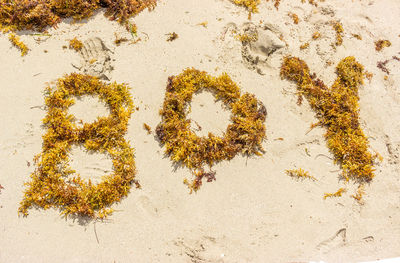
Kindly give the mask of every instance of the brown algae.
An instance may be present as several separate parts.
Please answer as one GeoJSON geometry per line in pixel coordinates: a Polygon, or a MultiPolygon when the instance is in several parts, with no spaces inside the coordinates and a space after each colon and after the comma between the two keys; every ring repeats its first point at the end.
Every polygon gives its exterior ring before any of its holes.
{"type": "Polygon", "coordinates": [[[388,40],[379,40],[375,42],[375,48],[377,52],[378,50],[378,52],[382,50],[382,49],[386,47],[390,47],[391,46],[391,42],[388,40]]]}
{"type": "Polygon", "coordinates": [[[47,26],[55,27],[62,19],[71,17],[75,20],[80,20],[92,16],[95,11],[101,8],[106,8],[105,15],[112,20],[116,20],[122,24],[127,24],[129,18],[138,14],[146,8],[152,9],[156,6],[157,0],[93,0],[89,1],[83,0],[39,0],[35,1],[29,0],[0,0],[0,27],[3,31],[10,30],[14,31],[19,30],[28,30],[43,31],[47,26]]]}
{"type": "Polygon", "coordinates": [[[12,44],[18,49],[20,50],[21,54],[21,56],[25,56],[28,53],[29,49],[20,39],[19,36],[15,35],[14,33],[10,33],[9,35],[9,39],[12,44]]]}
{"type": "Polygon", "coordinates": [[[208,182],[214,180],[215,172],[204,172],[206,164],[211,168],[213,164],[225,160],[230,160],[240,153],[248,156],[253,154],[261,155],[264,151],[261,145],[265,137],[265,121],[267,113],[265,108],[255,96],[248,93],[241,94],[239,87],[233,82],[229,76],[225,73],[218,77],[212,77],[205,72],[194,69],[187,69],[179,75],[169,77],[163,108],[159,111],[163,119],[156,129],[156,134],[161,143],[165,146],[165,152],[174,163],[185,166],[191,170],[195,177],[194,181],[190,183],[185,179],[191,190],[197,191],[202,183],[202,178],[206,177],[208,182]],[[190,128],[191,121],[186,118],[185,109],[191,101],[194,94],[203,91],[210,91],[217,100],[221,100],[226,107],[232,112],[231,119],[232,123],[228,127],[222,138],[210,133],[205,137],[198,137],[190,128]]]}
{"type": "Polygon", "coordinates": [[[132,184],[141,187],[135,179],[135,172],[134,151],[123,137],[127,131],[128,121],[133,110],[133,104],[130,96],[129,89],[126,85],[117,83],[107,84],[92,76],[73,73],[57,80],[56,87],[47,86],[45,92],[46,96],[45,103],[48,112],[42,123],[48,129],[43,137],[42,152],[35,157],[36,170],[31,174],[31,180],[26,184],[27,188],[20,204],[19,213],[28,216],[28,209],[34,206],[45,209],[58,207],[63,215],[82,216],[93,218],[104,218],[113,211],[109,206],[119,201],[129,193],[132,184]],[[102,181],[95,185],[90,180],[84,181],[69,165],[70,158],[68,154],[73,145],[83,146],[89,153],[95,151],[106,154],[113,160],[113,173],[102,177],[102,181]],[[107,104],[110,110],[110,116],[100,117],[92,123],[84,123],[80,129],[74,121],[75,117],[67,112],[69,107],[75,103],[74,97],[79,97],[85,95],[94,95],[107,104]]]}
{"type": "Polygon", "coordinates": [[[343,27],[341,23],[337,21],[333,22],[332,21],[332,26],[336,33],[336,37],[335,46],[339,46],[342,45],[343,41],[343,34],[344,32],[343,27]]]}
{"type": "Polygon", "coordinates": [[[315,74],[310,75],[309,68],[305,62],[296,57],[285,57],[281,68],[280,77],[296,82],[299,94],[306,97],[312,109],[314,110],[319,121],[317,125],[325,127],[326,129],[325,137],[327,141],[327,145],[333,154],[336,162],[340,164],[343,171],[341,176],[347,181],[351,179],[363,184],[372,180],[374,176],[374,171],[373,164],[376,157],[368,151],[369,145],[368,140],[360,126],[359,117],[359,100],[358,89],[363,84],[364,72],[363,66],[356,61],[354,57],[347,57],[340,61],[336,69],[337,78],[330,89],[319,79],[315,79],[315,74]]]}
{"type": "Polygon", "coordinates": [[[233,0],[233,3],[239,6],[243,6],[247,8],[247,10],[251,13],[257,13],[258,11],[258,5],[259,5],[261,1],[259,0],[233,0]]]}
{"type": "Polygon", "coordinates": [[[74,50],[78,52],[79,51],[83,48],[83,43],[75,37],[74,39],[73,37],[73,39],[69,41],[69,48],[74,50]]]}

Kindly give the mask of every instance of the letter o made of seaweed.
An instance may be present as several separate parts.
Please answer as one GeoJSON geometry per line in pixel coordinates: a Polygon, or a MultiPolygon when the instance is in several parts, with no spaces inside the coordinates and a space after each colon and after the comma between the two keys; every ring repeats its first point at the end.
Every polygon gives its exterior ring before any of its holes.
{"type": "Polygon", "coordinates": [[[217,162],[231,159],[240,153],[247,155],[261,155],[264,151],[261,145],[265,135],[265,122],[267,111],[263,105],[255,96],[248,93],[241,94],[239,87],[225,73],[218,77],[213,77],[204,72],[193,69],[187,69],[178,76],[169,77],[163,107],[160,112],[162,119],[156,130],[157,136],[161,143],[165,145],[165,153],[177,164],[183,165],[189,168],[196,177],[191,184],[185,180],[191,190],[198,190],[202,183],[202,178],[206,177],[208,182],[214,180],[215,172],[205,172],[204,166],[208,165],[210,168],[217,162]],[[186,117],[185,109],[191,101],[194,94],[203,90],[211,92],[217,100],[221,100],[226,108],[231,111],[231,121],[222,137],[218,137],[211,133],[206,137],[198,137],[190,128],[190,121],[186,117]]]}
{"type": "Polygon", "coordinates": [[[43,138],[42,152],[35,157],[36,170],[31,174],[31,180],[26,184],[27,188],[19,210],[22,215],[28,215],[28,209],[33,206],[47,209],[52,207],[59,208],[63,215],[83,216],[91,218],[103,218],[112,212],[110,205],[119,201],[129,193],[132,184],[141,187],[135,179],[135,172],[134,151],[123,137],[127,131],[128,121],[133,110],[133,105],[127,85],[114,83],[106,84],[92,76],[73,73],[59,79],[53,88],[49,85],[45,90],[47,114],[43,121],[44,126],[47,130],[43,138]],[[70,168],[68,154],[73,145],[80,145],[85,147],[87,151],[95,151],[106,154],[113,160],[113,173],[103,177],[101,182],[93,185],[90,180],[85,181],[70,168]],[[79,97],[85,95],[96,96],[110,108],[110,115],[105,117],[99,117],[92,123],[86,123],[79,128],[74,121],[74,116],[67,112],[69,107],[75,103],[74,97],[79,97]]]}

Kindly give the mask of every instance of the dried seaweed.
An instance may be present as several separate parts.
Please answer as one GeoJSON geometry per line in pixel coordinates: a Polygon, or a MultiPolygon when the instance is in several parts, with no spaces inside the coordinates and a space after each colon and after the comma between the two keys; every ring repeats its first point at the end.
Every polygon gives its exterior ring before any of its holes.
{"type": "Polygon", "coordinates": [[[400,63],[400,58],[396,56],[392,56],[392,58],[391,59],[387,59],[383,61],[379,61],[377,62],[377,66],[380,70],[389,75],[390,73],[389,69],[387,68],[387,64],[392,61],[399,61],[400,63]]]}
{"type": "Polygon", "coordinates": [[[9,35],[9,39],[12,44],[21,51],[21,56],[25,56],[28,53],[29,49],[21,40],[20,42],[20,38],[13,33],[10,33],[9,35]]]}
{"type": "Polygon", "coordinates": [[[375,48],[377,52],[378,50],[378,52],[382,50],[382,49],[386,47],[390,47],[391,46],[391,42],[388,40],[379,40],[375,42],[375,48]]]}
{"type": "Polygon", "coordinates": [[[168,36],[167,41],[170,42],[174,41],[175,40],[179,37],[177,33],[173,32],[172,33],[168,33],[167,36],[168,36]]]}
{"type": "Polygon", "coordinates": [[[299,93],[303,94],[307,99],[312,109],[314,110],[319,121],[319,125],[326,128],[325,139],[326,137],[328,147],[335,157],[335,162],[340,164],[343,171],[341,176],[347,181],[351,179],[361,183],[372,181],[374,174],[373,163],[376,157],[368,151],[369,143],[367,138],[360,127],[359,118],[359,102],[358,90],[359,86],[363,84],[364,72],[363,66],[356,61],[354,57],[347,57],[342,60],[336,68],[337,78],[331,88],[326,87],[322,81],[313,79],[310,74],[307,64],[303,61],[296,57],[286,57],[281,68],[280,77],[296,82],[299,93]]]}
{"type": "Polygon", "coordinates": [[[144,123],[143,124],[143,128],[148,132],[146,133],[151,134],[151,128],[148,124],[144,123]]]}
{"type": "Polygon", "coordinates": [[[248,156],[253,154],[260,155],[264,152],[261,144],[265,137],[265,121],[267,113],[262,103],[249,93],[241,94],[238,86],[225,74],[218,77],[212,77],[205,72],[194,69],[187,69],[178,76],[169,77],[163,108],[159,111],[163,121],[156,127],[156,134],[161,143],[165,145],[165,152],[174,163],[188,167],[196,177],[192,183],[185,181],[193,191],[197,191],[204,176],[209,181],[214,179],[213,173],[205,173],[205,165],[211,167],[216,163],[225,160],[230,160],[240,153],[248,156]],[[228,127],[223,137],[218,137],[211,133],[206,137],[200,137],[190,130],[190,121],[186,117],[185,108],[190,102],[194,94],[203,90],[209,91],[232,112],[231,119],[232,123],[228,127]]]}
{"type": "Polygon", "coordinates": [[[245,43],[256,42],[258,39],[258,35],[257,31],[250,31],[242,34],[240,33],[235,34],[234,38],[240,41],[244,44],[245,43]]]}
{"type": "Polygon", "coordinates": [[[74,39],[73,37],[73,39],[69,41],[69,48],[74,50],[78,52],[79,51],[83,48],[83,43],[75,37],[74,39]]]}
{"type": "Polygon", "coordinates": [[[351,34],[353,37],[359,40],[362,40],[362,36],[358,34],[353,34],[355,33],[351,34]]]}
{"type": "Polygon", "coordinates": [[[47,86],[45,92],[46,96],[45,103],[48,112],[42,123],[48,129],[43,137],[42,152],[34,158],[36,169],[31,175],[31,180],[26,184],[27,188],[20,204],[19,213],[25,216],[29,215],[27,210],[33,206],[47,209],[52,207],[59,208],[63,215],[83,216],[91,218],[104,218],[113,211],[109,206],[119,201],[129,193],[132,184],[141,187],[135,179],[135,172],[134,151],[124,139],[124,135],[127,131],[128,121],[133,110],[133,104],[129,93],[129,89],[126,85],[117,83],[105,84],[95,77],[73,73],[58,80],[55,87],[47,86]],[[85,181],[69,166],[70,158],[68,154],[73,145],[80,145],[90,152],[96,151],[106,154],[113,160],[113,173],[104,176],[99,184],[92,184],[91,180],[85,181]],[[95,95],[107,104],[111,112],[110,116],[97,118],[93,123],[84,123],[83,127],[78,127],[74,120],[74,116],[67,112],[68,108],[75,103],[74,97],[79,97],[85,95],[95,95]]]}
{"type": "Polygon", "coordinates": [[[344,188],[340,188],[339,190],[334,193],[325,193],[323,199],[325,199],[329,197],[341,197],[343,193],[345,193],[347,190],[344,188]]]}
{"type": "Polygon", "coordinates": [[[298,169],[288,170],[285,171],[287,175],[294,178],[303,179],[310,179],[314,181],[317,181],[317,179],[313,176],[310,175],[309,172],[305,171],[301,168],[298,169]]]}
{"type": "Polygon", "coordinates": [[[297,14],[289,12],[291,13],[287,14],[292,18],[294,24],[298,24],[299,22],[299,16],[298,18],[297,14]]]}
{"type": "Polygon", "coordinates": [[[390,74],[390,72],[388,68],[386,66],[389,61],[390,60],[387,60],[383,61],[378,61],[377,63],[377,67],[385,73],[388,74],[390,74]]]}
{"type": "Polygon", "coordinates": [[[364,184],[360,184],[357,190],[355,195],[351,195],[355,200],[361,204],[363,204],[362,197],[365,193],[365,189],[363,188],[365,188],[364,184]]]}
{"type": "MultiPolygon", "coordinates": [[[[277,10],[279,9],[279,7],[281,0],[272,0],[273,3],[274,1],[274,5],[277,10]]],[[[317,7],[319,5],[316,2],[316,0],[308,0],[308,3],[313,5],[317,7]]],[[[301,0],[301,3],[305,3],[307,1],[305,0],[301,0]]],[[[325,0],[319,0],[321,2],[325,0]]],[[[267,0],[268,3],[269,0],[267,0]]]]}
{"type": "Polygon", "coordinates": [[[311,43],[307,42],[303,44],[299,47],[301,51],[302,50],[303,50],[309,47],[310,44],[311,43]]]}
{"type": "Polygon", "coordinates": [[[259,5],[261,1],[259,0],[233,0],[233,3],[237,5],[246,7],[250,13],[257,13],[258,11],[258,5],[259,5]]]}
{"type": "Polygon", "coordinates": [[[208,26],[208,21],[205,21],[203,22],[196,24],[202,26],[205,28],[209,27],[208,26]]]}
{"type": "Polygon", "coordinates": [[[71,17],[76,20],[80,20],[92,16],[94,11],[100,8],[106,8],[106,16],[113,20],[117,20],[122,24],[127,24],[129,18],[136,15],[146,8],[155,8],[157,0],[0,0],[0,27],[2,31],[9,30],[15,31],[18,30],[29,30],[42,31],[49,26],[55,27],[63,18],[71,17]]]}
{"type": "Polygon", "coordinates": [[[122,45],[120,44],[122,43],[130,41],[126,38],[124,37],[118,37],[115,33],[115,38],[114,43],[118,46],[122,45]]]}
{"type": "Polygon", "coordinates": [[[321,37],[321,34],[318,32],[314,32],[312,36],[312,39],[315,40],[321,37]]]}
{"type": "Polygon", "coordinates": [[[333,22],[332,21],[332,26],[334,29],[336,33],[336,37],[335,46],[339,46],[342,45],[343,41],[343,34],[344,32],[343,27],[341,23],[337,21],[333,22]]]}

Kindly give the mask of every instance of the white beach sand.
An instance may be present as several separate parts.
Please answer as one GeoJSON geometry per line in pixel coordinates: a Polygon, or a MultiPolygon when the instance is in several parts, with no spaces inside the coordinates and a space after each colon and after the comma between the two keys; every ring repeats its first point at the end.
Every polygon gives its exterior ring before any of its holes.
{"type": "MultiPolygon", "coordinates": [[[[271,2],[262,1],[259,12],[249,20],[247,11],[226,0],[162,0],[152,12],[145,11],[134,18],[141,41],[135,44],[123,43],[119,46],[114,45],[115,32],[122,37],[132,38],[124,27],[105,18],[102,10],[87,20],[77,23],[65,20],[55,29],[49,29],[50,36],[33,36],[31,32],[21,32],[21,38],[31,50],[24,58],[10,43],[6,35],[0,35],[0,183],[3,187],[0,196],[0,262],[286,262],[316,260],[335,262],[365,261],[400,256],[400,61],[392,60],[387,65],[390,72],[386,81],[376,63],[400,55],[400,2],[396,0],[327,0],[316,7],[298,0],[282,0],[278,11],[271,2]],[[116,210],[106,221],[88,222],[61,218],[57,210],[31,210],[28,217],[18,217],[17,210],[23,197],[24,185],[34,168],[33,157],[41,151],[43,130],[41,125],[45,112],[43,91],[47,82],[54,81],[65,74],[79,71],[70,64],[80,64],[80,54],[64,47],[74,37],[83,40],[98,36],[109,50],[113,70],[109,72],[110,81],[129,84],[134,103],[140,109],[132,114],[126,138],[135,150],[137,177],[143,189],[133,189],[126,199],[112,207],[116,210]],[[216,181],[204,184],[197,193],[191,194],[182,181],[191,176],[187,168],[175,169],[157,141],[142,128],[145,122],[154,130],[161,119],[158,113],[162,106],[168,77],[179,74],[188,67],[204,70],[215,76],[227,72],[243,91],[255,94],[267,108],[267,139],[263,145],[267,153],[260,157],[246,158],[239,156],[215,165],[216,181]],[[372,151],[378,151],[384,160],[376,166],[376,178],[365,188],[364,205],[360,205],[351,197],[357,186],[339,181],[340,169],[333,161],[324,139],[324,128],[316,128],[307,133],[311,124],[317,121],[306,100],[298,107],[295,84],[280,78],[278,71],[285,55],[299,56],[329,87],[336,77],[335,67],[345,56],[354,56],[373,76],[371,81],[366,80],[360,91],[361,125],[370,141],[372,151]],[[235,27],[239,32],[249,21],[262,28],[266,23],[276,36],[282,35],[287,45],[273,53],[266,62],[252,67],[242,59],[242,44],[231,35],[235,27]],[[295,180],[285,174],[285,169],[303,168],[319,181],[295,180]],[[330,24],[334,20],[341,21],[344,29],[343,45],[334,49],[335,33],[330,24]],[[324,193],[331,193],[345,186],[348,190],[342,197],[323,199],[324,193]],[[377,53],[374,42],[381,39],[388,39],[393,44],[377,53]],[[294,24],[287,12],[296,13],[300,18],[298,26],[294,24]],[[167,43],[167,33],[176,32],[180,37],[167,43]],[[318,30],[322,37],[311,41],[311,35],[318,30]],[[299,46],[309,41],[311,46],[301,51],[299,46]],[[362,40],[355,39],[352,34],[361,34],[362,40]],[[197,24],[208,21],[207,28],[197,24]]],[[[229,122],[229,113],[214,103],[210,94],[201,94],[193,100],[191,118],[203,127],[202,132],[212,131],[221,134],[229,122]]],[[[94,179],[112,169],[110,160],[99,154],[90,157],[77,147],[72,153],[76,170],[94,179]]],[[[73,108],[76,117],[87,121],[108,113],[94,98],[73,108]]]]}

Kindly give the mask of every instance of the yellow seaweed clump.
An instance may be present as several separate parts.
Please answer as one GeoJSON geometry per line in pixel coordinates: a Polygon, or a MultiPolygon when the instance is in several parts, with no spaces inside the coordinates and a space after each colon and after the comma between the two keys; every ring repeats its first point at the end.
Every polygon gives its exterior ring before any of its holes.
{"type": "Polygon", "coordinates": [[[382,50],[382,49],[386,47],[390,47],[391,46],[391,42],[388,40],[380,40],[375,42],[375,48],[377,52],[378,50],[378,52],[382,50]]]}
{"type": "Polygon", "coordinates": [[[336,33],[336,38],[335,45],[338,46],[342,45],[343,41],[343,31],[344,33],[343,27],[341,23],[337,21],[333,22],[332,21],[332,26],[334,29],[336,33]]]}
{"type": "Polygon", "coordinates": [[[13,33],[10,33],[9,35],[9,39],[12,44],[21,51],[21,56],[25,56],[28,52],[29,48],[22,42],[18,36],[13,33]]]}
{"type": "Polygon", "coordinates": [[[293,13],[292,14],[291,12],[287,15],[292,18],[294,24],[298,24],[299,22],[299,18],[297,14],[293,13]]]}
{"type": "Polygon", "coordinates": [[[27,183],[24,197],[20,204],[19,214],[28,216],[28,209],[33,206],[47,209],[52,207],[59,208],[63,215],[82,216],[93,218],[104,218],[113,211],[109,206],[127,196],[133,183],[140,187],[139,183],[135,179],[135,172],[134,151],[123,137],[127,131],[128,121],[133,110],[133,105],[127,85],[114,83],[106,84],[92,76],[73,73],[57,80],[56,87],[47,86],[45,92],[46,96],[45,103],[48,112],[42,123],[48,129],[43,137],[42,152],[35,157],[36,170],[31,174],[31,180],[27,183]],[[70,158],[68,154],[73,145],[82,146],[89,152],[97,151],[106,154],[113,160],[113,173],[104,176],[99,184],[93,184],[90,179],[86,181],[69,166],[70,158]],[[78,127],[74,121],[75,117],[68,113],[68,108],[75,103],[74,97],[80,97],[86,95],[94,95],[107,104],[110,110],[110,116],[100,117],[92,123],[84,123],[82,127],[78,127]]]}
{"type": "Polygon", "coordinates": [[[244,44],[245,43],[256,42],[258,39],[258,35],[257,31],[253,31],[255,32],[246,32],[242,34],[241,33],[237,33],[234,37],[236,39],[240,41],[244,44]]]}
{"type": "Polygon", "coordinates": [[[361,184],[371,181],[374,176],[374,171],[373,164],[375,157],[368,151],[369,143],[367,138],[360,127],[359,118],[359,103],[358,89],[363,83],[363,66],[356,61],[354,57],[347,57],[340,61],[336,69],[337,78],[331,88],[326,87],[324,83],[314,75],[310,75],[309,68],[305,62],[296,57],[286,57],[283,62],[280,73],[282,78],[296,82],[299,94],[304,95],[307,99],[311,107],[315,112],[319,120],[318,125],[322,126],[326,128],[325,139],[326,137],[328,147],[334,155],[336,163],[340,164],[343,171],[342,175],[347,181],[351,179],[355,180],[361,184]]]}
{"type": "Polygon", "coordinates": [[[73,37],[73,39],[69,41],[69,48],[74,50],[78,52],[79,51],[83,48],[83,43],[75,37],[74,39],[73,37]]]}
{"type": "Polygon", "coordinates": [[[163,108],[159,111],[163,119],[156,129],[156,134],[161,143],[165,146],[165,153],[177,164],[183,165],[189,168],[195,176],[195,180],[191,183],[185,180],[191,190],[197,191],[202,183],[202,178],[206,177],[208,182],[214,180],[215,172],[205,172],[204,168],[205,164],[210,167],[217,162],[234,158],[239,153],[246,155],[261,155],[264,151],[261,145],[265,137],[265,121],[267,113],[263,105],[254,95],[247,93],[241,94],[239,87],[233,82],[229,76],[225,73],[218,77],[212,77],[205,72],[194,69],[187,69],[178,76],[169,76],[163,108]],[[223,137],[218,137],[211,133],[206,137],[198,137],[190,128],[190,121],[186,117],[185,109],[191,101],[194,94],[203,91],[210,91],[217,100],[221,100],[226,107],[232,112],[231,119],[232,123],[228,125],[223,137]]]}
{"type": "Polygon", "coordinates": [[[125,24],[129,18],[136,15],[146,8],[154,8],[157,0],[70,0],[0,0],[0,27],[7,28],[10,30],[28,30],[43,31],[48,26],[55,26],[64,18],[72,17],[73,19],[78,20],[92,16],[95,10],[102,8],[106,8],[106,16],[113,20],[118,20],[121,24],[125,24]]]}
{"type": "Polygon", "coordinates": [[[258,11],[258,5],[259,5],[261,1],[259,0],[233,0],[233,3],[239,6],[243,6],[247,8],[248,9],[250,13],[257,13],[258,11]]]}

